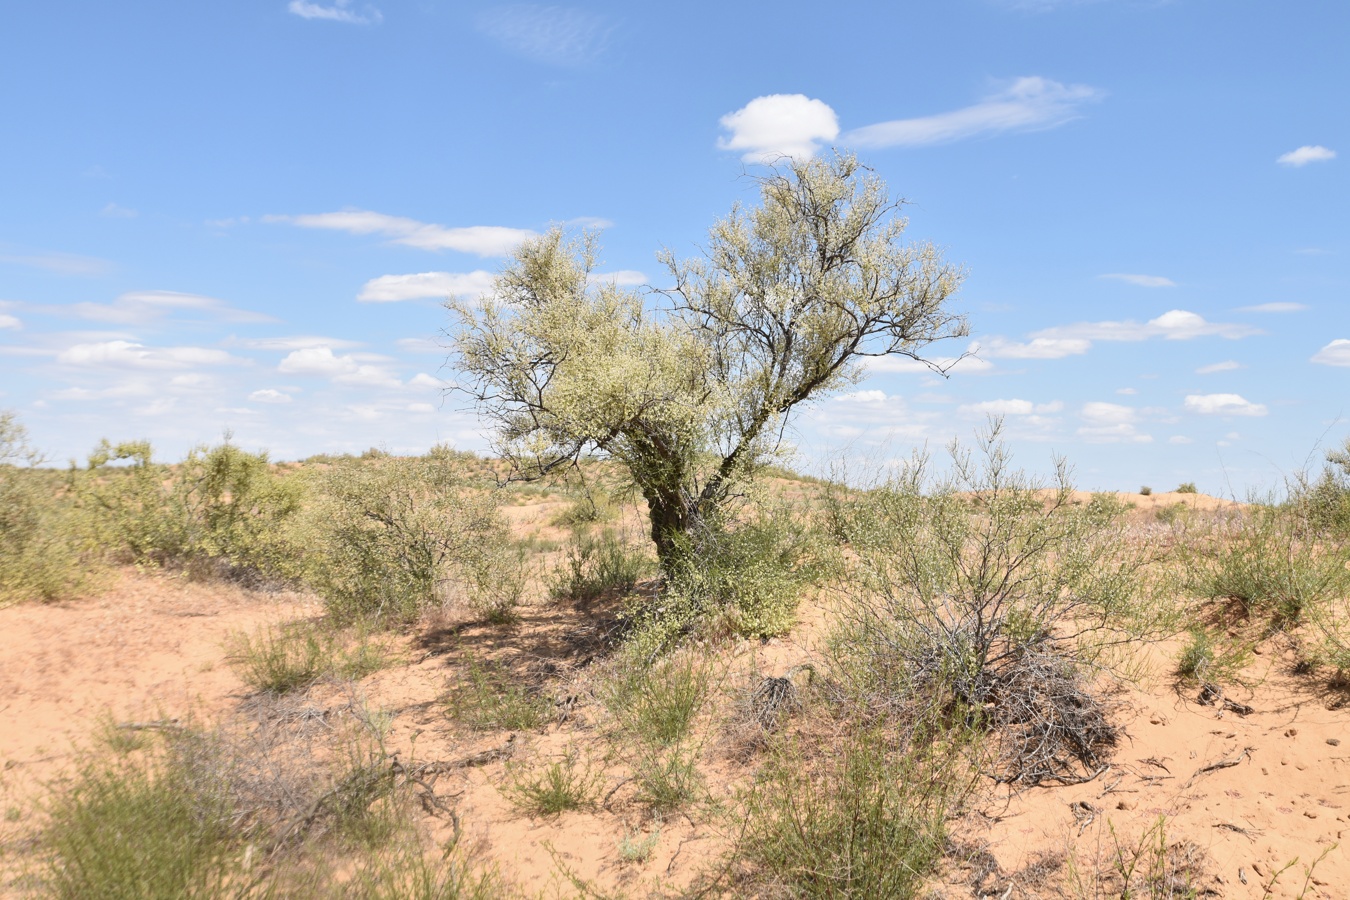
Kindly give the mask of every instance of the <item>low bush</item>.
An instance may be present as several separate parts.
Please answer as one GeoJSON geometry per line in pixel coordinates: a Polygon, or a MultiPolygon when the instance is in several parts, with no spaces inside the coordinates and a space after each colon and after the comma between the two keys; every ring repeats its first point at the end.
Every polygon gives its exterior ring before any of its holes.
{"type": "Polygon", "coordinates": [[[505,793],[516,806],[533,815],[556,816],[562,812],[590,807],[595,803],[603,782],[603,774],[592,772],[573,748],[562,759],[531,769],[508,765],[508,783],[505,793]]]}
{"type": "Polygon", "coordinates": [[[1213,682],[1221,684],[1234,681],[1252,656],[1252,647],[1247,643],[1230,641],[1201,626],[1193,626],[1188,630],[1189,640],[1183,647],[1177,662],[1177,675],[1199,682],[1213,682]]]}
{"type": "Polygon", "coordinates": [[[564,558],[554,571],[549,590],[552,598],[585,602],[608,596],[622,596],[632,592],[639,580],[648,569],[648,559],[641,553],[629,547],[609,528],[596,535],[587,530],[577,531],[564,549],[564,558]]]}
{"type": "Polygon", "coordinates": [[[735,853],[749,866],[742,876],[747,885],[772,895],[806,898],[864,897],[909,898],[918,897],[926,877],[943,854],[946,818],[970,788],[973,781],[955,744],[939,743],[904,753],[888,746],[880,734],[865,732],[844,736],[825,753],[808,758],[796,744],[784,744],[765,765],[753,788],[742,797],[741,810],[745,826],[735,853]]]}
{"type": "Polygon", "coordinates": [[[337,462],[318,476],[318,498],[306,515],[304,532],[311,551],[304,578],[324,597],[329,611],[338,621],[369,620],[385,626],[414,622],[428,610],[460,602],[489,619],[509,619],[527,584],[522,555],[515,550],[507,525],[490,493],[467,482],[454,458],[435,452],[419,458],[337,462]]]}
{"type": "Polygon", "coordinates": [[[1192,482],[1183,482],[1175,490],[1176,493],[1193,494],[1199,493],[1196,484],[1192,482]]]}
{"type": "Polygon", "coordinates": [[[513,896],[495,869],[472,865],[457,853],[443,854],[433,863],[415,842],[365,864],[352,882],[340,886],[332,896],[365,900],[496,900],[513,896]]]}
{"type": "Polygon", "coordinates": [[[692,653],[683,653],[661,659],[649,665],[630,656],[621,656],[611,674],[602,684],[600,695],[606,707],[624,732],[649,746],[668,747],[678,743],[688,736],[695,719],[708,700],[713,676],[711,664],[706,658],[692,653]]]}
{"type": "Polygon", "coordinates": [[[506,668],[470,655],[466,660],[465,672],[450,694],[448,706],[451,717],[476,729],[517,731],[537,729],[546,722],[552,711],[553,703],[531,686],[512,677],[506,668]]]}
{"type": "Polygon", "coordinates": [[[273,694],[302,690],[324,677],[360,679],[391,664],[392,654],[387,644],[360,627],[344,631],[332,627],[324,622],[297,622],[259,628],[253,635],[241,631],[232,638],[229,661],[247,684],[256,690],[273,694]]]}

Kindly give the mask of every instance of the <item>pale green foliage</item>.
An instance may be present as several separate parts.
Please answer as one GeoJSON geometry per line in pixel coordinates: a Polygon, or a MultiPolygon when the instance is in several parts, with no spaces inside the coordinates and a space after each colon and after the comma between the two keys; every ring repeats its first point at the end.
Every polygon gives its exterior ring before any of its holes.
{"type": "Polygon", "coordinates": [[[288,575],[287,565],[296,552],[286,541],[286,524],[301,506],[302,486],[296,481],[275,474],[265,454],[252,454],[229,443],[228,439],[217,447],[195,447],[177,467],[153,463],[151,444],[141,441],[113,444],[103,439],[90,455],[86,471],[72,473],[77,494],[92,513],[100,542],[136,562],[187,567],[191,574],[252,572],[263,575],[288,575]]]}
{"type": "Polygon", "coordinates": [[[525,567],[491,493],[466,482],[454,457],[434,452],[424,457],[337,462],[320,475],[316,501],[307,512],[304,529],[311,551],[304,578],[325,598],[329,609],[339,620],[369,619],[388,624],[411,623],[428,610],[461,600],[482,617],[494,620],[510,618],[525,589],[525,567]]]}
{"type": "Polygon", "coordinates": [[[572,465],[585,453],[593,450],[622,462],[648,505],[653,537],[664,566],[678,551],[675,541],[717,514],[773,449],[779,427],[794,408],[844,387],[859,375],[861,357],[897,354],[917,358],[934,341],[966,334],[964,320],[945,309],[961,278],[931,245],[902,245],[904,222],[882,184],[849,156],[796,163],[761,180],[761,206],[749,211],[736,210],[713,228],[703,260],[684,262],[662,256],[675,282],[664,305],[649,309],[640,294],[590,279],[598,255],[593,236],[571,241],[557,230],[524,245],[480,306],[451,304],[460,321],[455,347],[467,390],[496,429],[496,447],[519,477],[536,478],[572,465]]]}
{"type": "Polygon", "coordinates": [[[624,595],[632,592],[638,580],[650,566],[650,560],[629,547],[609,528],[597,535],[586,529],[575,533],[564,549],[563,559],[554,571],[549,593],[555,598],[584,602],[611,594],[624,595]]]}
{"type": "Polygon", "coordinates": [[[50,474],[37,469],[43,457],[29,442],[27,431],[11,412],[0,411],[0,605],[11,599],[55,599],[74,590],[82,583],[81,560],[68,503],[55,495],[58,488],[50,474]]]}

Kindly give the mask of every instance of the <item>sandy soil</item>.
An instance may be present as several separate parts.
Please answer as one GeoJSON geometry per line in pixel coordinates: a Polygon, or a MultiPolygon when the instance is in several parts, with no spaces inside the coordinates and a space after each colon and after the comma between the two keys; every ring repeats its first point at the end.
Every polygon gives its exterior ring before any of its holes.
{"type": "MultiPolygon", "coordinates": [[[[1099,896],[1067,888],[1069,873],[1109,865],[1117,845],[1132,847],[1165,815],[1166,843],[1177,854],[1191,853],[1209,897],[1298,897],[1350,898],[1350,696],[1313,677],[1297,675],[1279,639],[1271,639],[1246,674],[1250,688],[1230,690],[1229,698],[1252,709],[1248,715],[1197,702],[1196,691],[1165,676],[1176,649],[1158,648],[1151,682],[1119,688],[1112,699],[1124,736],[1109,769],[1087,784],[988,795],[954,830],[974,862],[946,872],[938,896],[1045,897],[1099,896]],[[972,867],[982,868],[981,890],[969,886],[972,867]],[[1265,890],[1277,871],[1296,856],[1299,861],[1265,890]],[[1328,850],[1309,878],[1304,870],[1328,850]]],[[[357,686],[365,702],[394,716],[389,739],[408,759],[457,761],[490,748],[510,747],[510,765],[539,765],[570,751],[590,760],[612,790],[603,809],[540,820],[521,814],[502,793],[509,773],[502,759],[455,769],[436,782],[436,794],[454,802],[465,826],[463,844],[534,894],[569,890],[564,869],[607,890],[619,887],[636,896],[689,884],[715,864],[735,825],[693,812],[654,820],[633,799],[623,758],[607,757],[597,710],[581,701],[564,721],[530,734],[476,733],[450,722],[443,703],[465,650],[562,679],[580,678],[598,650],[597,625],[605,611],[530,606],[519,624],[505,629],[446,625],[403,640],[404,664],[369,676],[357,686]],[[623,861],[619,846],[652,841],[646,861],[623,861]]],[[[56,605],[21,605],[0,610],[0,801],[7,812],[0,834],[10,853],[20,852],[43,782],[58,775],[105,716],[119,721],[192,715],[208,720],[229,715],[248,693],[226,662],[226,641],[231,632],[316,613],[313,597],[253,594],[240,588],[127,571],[100,597],[56,605]]],[[[777,674],[812,656],[824,616],[810,607],[794,636],[762,646],[744,643],[726,651],[732,669],[777,674]]],[[[704,766],[712,796],[726,796],[747,771],[710,748],[704,766]]],[[[1211,511],[1226,504],[1208,497],[1124,495],[1144,522],[1159,508],[1182,501],[1211,511]]],[[[318,685],[307,702],[330,708],[349,701],[351,686],[318,685]]],[[[517,529],[535,528],[548,520],[549,506],[512,510],[517,529]]],[[[438,841],[449,838],[449,825],[428,817],[427,824],[438,841]]]]}

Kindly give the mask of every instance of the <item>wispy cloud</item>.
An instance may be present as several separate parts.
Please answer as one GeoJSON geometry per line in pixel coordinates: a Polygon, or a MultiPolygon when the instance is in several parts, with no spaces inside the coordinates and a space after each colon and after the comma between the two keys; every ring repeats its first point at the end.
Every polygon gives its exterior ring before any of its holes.
{"type": "Polygon", "coordinates": [[[1136,286],[1151,288],[1175,287],[1176,283],[1167,277],[1142,274],[1110,273],[1098,276],[1099,278],[1119,281],[1136,286]]]}
{"type": "Polygon", "coordinates": [[[247,339],[230,338],[221,343],[225,346],[236,346],[249,349],[280,351],[290,351],[318,347],[326,347],[334,349],[345,349],[360,346],[359,342],[345,339],[319,336],[281,336],[274,337],[247,339]]]}
{"type": "Polygon", "coordinates": [[[269,215],[264,217],[264,222],[287,223],[300,227],[344,231],[356,235],[378,234],[386,236],[396,243],[427,250],[451,250],[487,257],[508,255],[522,242],[537,234],[531,230],[494,226],[471,226],[454,228],[376,212],[352,209],[328,213],[295,215],[269,215]]]}
{"type": "Polygon", "coordinates": [[[1038,75],[1019,78],[975,104],[961,109],[929,116],[883,122],[849,131],[842,139],[845,144],[861,148],[905,147],[923,146],[1006,132],[1040,130],[1057,127],[1077,117],[1084,104],[1102,99],[1104,92],[1086,85],[1067,85],[1038,75]]]}
{"type": "Polygon", "coordinates": [[[1233,339],[1259,334],[1260,330],[1244,324],[1208,322],[1198,314],[1181,310],[1172,310],[1142,324],[1131,320],[1119,321],[1086,322],[1054,327],[1035,332],[1031,337],[1058,339],[1073,338],[1106,341],[1140,341],[1155,338],[1171,340],[1185,340],[1209,336],[1216,336],[1233,339]]]}
{"type": "Polygon", "coordinates": [[[110,303],[81,302],[65,307],[46,307],[50,311],[65,311],[84,319],[121,324],[141,324],[165,317],[178,312],[194,312],[219,321],[239,323],[260,323],[278,321],[270,315],[236,308],[217,298],[195,294],[170,291],[152,290],[123,293],[110,303]]]}
{"type": "Polygon", "coordinates": [[[22,321],[14,316],[0,313],[0,329],[18,329],[22,327],[22,321]]]}
{"type": "Polygon", "coordinates": [[[1350,367],[1350,339],[1336,339],[1327,344],[1312,357],[1311,361],[1318,364],[1342,367],[1350,367]]]}
{"type": "Polygon", "coordinates": [[[821,100],[809,98],[801,94],[775,94],[756,98],[740,109],[722,116],[719,123],[730,134],[718,140],[719,149],[742,152],[742,161],[753,163],[772,163],[784,157],[803,159],[813,156],[824,142],[833,141],[841,131],[834,110],[821,100]]]}
{"type": "Polygon", "coordinates": [[[1091,348],[1091,341],[1083,338],[1053,338],[1043,337],[1024,342],[1013,342],[1000,337],[994,337],[980,342],[977,353],[982,357],[989,358],[1024,359],[1057,359],[1086,353],[1091,348]]]}
{"type": "Polygon", "coordinates": [[[361,25],[377,24],[382,21],[382,14],[377,8],[368,5],[358,11],[350,0],[334,0],[333,5],[329,6],[306,0],[291,0],[287,8],[290,13],[309,20],[322,20],[361,25]]]}
{"type": "Polygon", "coordinates": [[[73,254],[54,252],[44,252],[33,254],[0,254],[0,263],[7,263],[41,269],[58,274],[91,277],[98,277],[111,273],[115,267],[111,261],[73,254]]]}
{"type": "Polygon", "coordinates": [[[273,389],[260,389],[252,392],[248,397],[249,401],[271,404],[282,404],[291,403],[293,399],[292,395],[273,389]]]}
{"type": "Polygon", "coordinates": [[[1307,310],[1309,308],[1304,304],[1293,302],[1270,302],[1251,306],[1240,307],[1237,311],[1253,313],[1289,313],[1307,310]]]}
{"type": "Polygon", "coordinates": [[[134,218],[138,216],[138,211],[134,209],[123,207],[113,202],[109,202],[100,211],[101,216],[109,218],[134,218]]]}
{"type": "Polygon", "coordinates": [[[1264,405],[1253,403],[1236,394],[1220,393],[1221,394],[1187,395],[1184,401],[1184,408],[1189,412],[1201,415],[1238,416],[1257,417],[1267,415],[1267,409],[1264,405]]]}
{"type": "Polygon", "coordinates": [[[482,269],[467,273],[431,272],[415,274],[381,276],[367,281],[356,300],[363,302],[392,302],[416,299],[457,297],[475,299],[492,291],[495,275],[482,269]]]}
{"type": "Polygon", "coordinates": [[[1012,399],[997,399],[958,406],[958,412],[969,414],[978,414],[1002,416],[1026,416],[1052,414],[1062,411],[1063,403],[1059,401],[1038,404],[1028,400],[1014,398],[1012,399]]]}
{"type": "Polygon", "coordinates": [[[124,369],[165,369],[186,368],[199,365],[245,364],[249,361],[235,357],[222,350],[198,347],[151,347],[131,341],[115,340],[104,342],[75,344],[57,354],[56,361],[67,366],[124,369]]]}
{"type": "Polygon", "coordinates": [[[1333,160],[1337,155],[1335,151],[1320,145],[1304,145],[1277,158],[1277,164],[1293,167],[1301,167],[1314,162],[1323,162],[1333,160]]]}
{"type": "Polygon", "coordinates": [[[588,64],[600,57],[608,46],[614,27],[608,19],[600,15],[577,8],[528,4],[516,4],[489,10],[478,16],[477,25],[481,32],[508,50],[540,63],[568,67],[588,64]]]}
{"type": "Polygon", "coordinates": [[[1213,374],[1226,371],[1231,371],[1243,368],[1241,364],[1232,360],[1228,360],[1199,367],[1195,371],[1197,375],[1213,374]]]}

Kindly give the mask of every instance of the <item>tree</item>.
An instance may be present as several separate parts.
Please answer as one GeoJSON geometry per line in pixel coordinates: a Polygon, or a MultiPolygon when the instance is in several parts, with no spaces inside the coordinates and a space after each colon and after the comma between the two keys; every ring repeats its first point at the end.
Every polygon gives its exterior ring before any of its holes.
{"type": "Polygon", "coordinates": [[[903,355],[944,373],[944,366],[921,355],[935,341],[967,335],[965,319],[947,308],[963,276],[931,244],[903,244],[902,201],[890,199],[885,184],[847,154],[791,163],[760,179],[761,205],[746,211],[738,207],[713,227],[703,258],[680,262],[667,250],[660,257],[675,282],[648,306],[641,294],[592,279],[598,248],[594,234],[570,237],[558,228],[521,246],[480,306],[450,302],[459,322],[453,343],[465,390],[495,433],[495,450],[512,465],[513,478],[538,479],[575,464],[582,454],[597,451],[624,464],[649,506],[651,535],[664,566],[685,537],[716,517],[774,447],[791,412],[859,380],[866,357],[903,355]]]}

